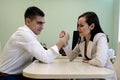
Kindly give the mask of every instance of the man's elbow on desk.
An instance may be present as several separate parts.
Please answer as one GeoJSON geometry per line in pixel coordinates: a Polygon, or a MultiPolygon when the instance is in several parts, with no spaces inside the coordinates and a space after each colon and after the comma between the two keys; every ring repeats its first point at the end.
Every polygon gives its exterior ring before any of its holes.
{"type": "Polygon", "coordinates": [[[52,56],[54,55],[48,55],[50,56],[45,56],[41,58],[38,58],[38,59],[40,62],[48,64],[52,62],[56,57],[56,55],[52,56]]]}
{"type": "Polygon", "coordinates": [[[43,63],[48,64],[52,62],[53,61],[47,58],[42,59],[38,58],[40,59],[36,59],[39,60],[40,63],[43,63]]]}
{"type": "Polygon", "coordinates": [[[50,61],[44,61],[44,62],[39,60],[40,63],[43,63],[48,64],[52,62],[50,61]]]}

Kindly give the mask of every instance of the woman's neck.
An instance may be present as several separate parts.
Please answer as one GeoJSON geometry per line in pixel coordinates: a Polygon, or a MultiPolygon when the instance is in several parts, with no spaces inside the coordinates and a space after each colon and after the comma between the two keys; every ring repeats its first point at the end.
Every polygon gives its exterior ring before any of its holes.
{"type": "Polygon", "coordinates": [[[90,42],[89,41],[91,37],[91,35],[89,33],[86,37],[85,35],[86,42],[90,42]]]}

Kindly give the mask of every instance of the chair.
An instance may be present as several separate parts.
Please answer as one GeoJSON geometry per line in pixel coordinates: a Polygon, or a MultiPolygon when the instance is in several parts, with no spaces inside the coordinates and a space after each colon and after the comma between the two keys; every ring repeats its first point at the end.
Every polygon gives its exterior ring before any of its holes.
{"type": "MultiPolygon", "coordinates": [[[[78,42],[79,38],[79,32],[77,31],[73,31],[73,35],[72,44],[72,51],[78,42]]],[[[81,56],[81,54],[80,54],[77,56],[81,56]]]]}
{"type": "Polygon", "coordinates": [[[117,76],[118,80],[120,80],[120,43],[119,41],[118,45],[116,57],[114,65],[117,76]]]}
{"type": "Polygon", "coordinates": [[[115,58],[116,58],[114,49],[110,48],[112,49],[109,49],[108,52],[110,54],[108,54],[111,61],[113,64],[115,62],[115,58]]]}
{"type": "Polygon", "coordinates": [[[79,38],[79,32],[77,31],[73,31],[73,35],[72,44],[72,50],[73,50],[77,43],[79,38]]]}

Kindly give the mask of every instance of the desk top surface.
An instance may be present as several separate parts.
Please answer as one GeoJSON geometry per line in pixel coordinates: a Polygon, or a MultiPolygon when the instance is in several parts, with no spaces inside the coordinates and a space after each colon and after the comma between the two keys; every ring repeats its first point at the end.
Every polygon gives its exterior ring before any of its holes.
{"type": "Polygon", "coordinates": [[[49,64],[41,63],[39,61],[35,61],[30,65],[23,70],[23,75],[30,78],[43,79],[61,79],[65,78],[63,79],[74,78],[105,78],[113,76],[114,72],[114,71],[104,68],[97,67],[90,65],[86,63],[82,63],[82,59],[80,58],[75,59],[73,62],[71,62],[67,59],[69,58],[63,57],[62,58],[58,58],[54,60],[54,61],[49,64]]]}

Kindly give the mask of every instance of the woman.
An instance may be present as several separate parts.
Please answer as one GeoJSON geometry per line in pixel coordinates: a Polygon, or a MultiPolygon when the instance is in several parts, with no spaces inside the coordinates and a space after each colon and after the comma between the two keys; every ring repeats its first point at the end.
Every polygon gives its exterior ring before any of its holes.
{"type": "MultiPolygon", "coordinates": [[[[70,49],[69,50],[67,45],[64,49],[66,53],[70,60],[71,61],[73,61],[80,53],[82,56],[84,64],[85,63],[87,63],[95,66],[108,68],[113,70],[113,68],[112,64],[109,59],[108,54],[108,40],[109,42],[108,38],[101,28],[98,17],[97,16],[94,12],[88,12],[84,13],[80,16],[78,18],[78,22],[77,22],[79,34],[80,36],[80,38],[77,44],[76,45],[76,46],[71,52],[70,49]]],[[[112,77],[111,79],[107,79],[110,80],[117,80],[116,77],[112,77]]],[[[61,36],[63,36],[62,31],[60,35],[61,36]]]]}

